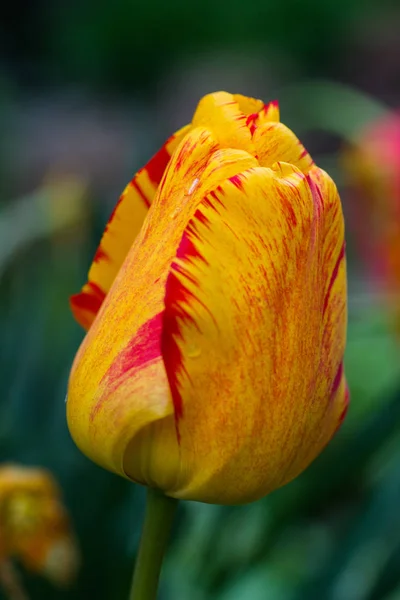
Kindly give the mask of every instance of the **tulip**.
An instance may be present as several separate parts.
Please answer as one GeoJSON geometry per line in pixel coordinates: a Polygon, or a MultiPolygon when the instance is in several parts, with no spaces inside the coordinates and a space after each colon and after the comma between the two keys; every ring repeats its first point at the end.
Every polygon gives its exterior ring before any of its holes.
{"type": "Polygon", "coordinates": [[[331,178],[317,166],[292,132],[279,121],[278,105],[220,91],[202,98],[189,125],[174,134],[127,186],[108,223],[82,291],[70,299],[74,316],[88,331],[72,366],[67,399],[67,414],[70,433],[82,451],[100,465],[149,488],[143,532],[130,596],[132,600],[153,600],[156,596],[158,579],[176,499],[232,504],[254,501],[293,479],[315,458],[336,432],[347,410],[348,394],[343,368],[347,318],[344,225],[339,195],[331,178]]]}
{"type": "Polygon", "coordinates": [[[111,216],[82,291],[71,299],[73,314],[88,331],[74,361],[69,382],[67,409],[69,429],[78,447],[96,463],[135,482],[156,488],[173,498],[225,504],[248,503],[291,481],[312,462],[336,432],[347,410],[348,392],[343,370],[347,318],[344,225],[339,195],[333,181],[314,162],[290,129],[280,123],[278,105],[220,91],[202,98],[190,124],[174,134],[127,186],[111,216]]]}
{"type": "Polygon", "coordinates": [[[16,465],[9,464],[0,466],[0,565],[13,558],[18,558],[28,569],[45,575],[56,583],[64,584],[70,582],[75,576],[78,563],[78,551],[71,529],[67,513],[62,503],[60,491],[53,477],[45,469],[23,467],[16,465]]]}
{"type": "Polygon", "coordinates": [[[371,122],[360,133],[356,144],[345,150],[343,163],[352,187],[352,202],[350,206],[350,222],[358,248],[365,262],[369,274],[385,291],[393,308],[396,331],[400,336],[400,114],[390,113],[382,118],[371,122]]]}

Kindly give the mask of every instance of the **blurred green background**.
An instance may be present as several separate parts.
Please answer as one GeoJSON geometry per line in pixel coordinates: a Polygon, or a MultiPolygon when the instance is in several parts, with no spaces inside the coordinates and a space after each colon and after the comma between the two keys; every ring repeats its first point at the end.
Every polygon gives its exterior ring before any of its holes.
{"type": "MultiPolygon", "coordinates": [[[[390,106],[400,105],[400,8],[397,2],[357,0],[296,1],[247,0],[145,2],[118,0],[109,3],[92,0],[15,0],[6,4],[0,22],[0,225],[0,460],[47,466],[59,480],[80,544],[83,560],[78,580],[67,589],[58,589],[40,577],[20,570],[30,599],[126,599],[144,510],[144,490],[96,467],[78,452],[66,428],[64,400],[70,366],[83,333],[70,314],[67,297],[80,289],[107,218],[126,183],[174,129],[188,121],[201,94],[221,89],[280,101],[283,121],[298,133],[317,162],[329,170],[339,186],[345,211],[350,197],[338,159],[343,143],[342,133],[350,137],[374,115],[375,105],[364,99],[364,93],[390,106]],[[338,83],[362,93],[355,97],[338,83]]],[[[299,479],[251,506],[230,508],[190,503],[181,504],[163,574],[159,598],[167,600],[400,600],[400,354],[378,288],[368,281],[349,231],[349,325],[346,367],[351,393],[351,410],[342,429],[319,459],[299,479]]]]}

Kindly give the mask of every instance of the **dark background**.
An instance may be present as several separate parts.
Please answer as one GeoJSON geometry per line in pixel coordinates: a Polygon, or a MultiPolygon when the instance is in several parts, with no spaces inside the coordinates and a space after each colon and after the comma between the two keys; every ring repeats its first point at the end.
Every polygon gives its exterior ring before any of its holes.
{"type": "MultiPolygon", "coordinates": [[[[312,156],[336,178],[346,213],[351,199],[339,161],[344,144],[380,110],[370,98],[395,108],[400,102],[400,8],[397,2],[356,0],[266,0],[140,1],[116,0],[106,3],[90,0],[15,0],[4,5],[0,22],[0,460],[49,467],[59,480],[79,539],[84,562],[77,581],[67,590],[56,588],[40,577],[21,572],[31,599],[126,599],[143,513],[145,491],[94,466],[74,447],[66,427],[64,401],[70,364],[84,333],[69,314],[68,297],[82,286],[94,251],[109,213],[128,180],[173,130],[188,121],[201,95],[220,89],[281,101],[282,120],[301,136],[312,156]]],[[[160,588],[160,598],[179,600],[400,600],[400,354],[379,287],[367,277],[368,269],[360,263],[352,231],[348,228],[349,274],[349,325],[346,367],[351,393],[351,409],[342,430],[321,457],[297,480],[254,505],[234,508],[185,503],[180,508],[160,588]]]]}

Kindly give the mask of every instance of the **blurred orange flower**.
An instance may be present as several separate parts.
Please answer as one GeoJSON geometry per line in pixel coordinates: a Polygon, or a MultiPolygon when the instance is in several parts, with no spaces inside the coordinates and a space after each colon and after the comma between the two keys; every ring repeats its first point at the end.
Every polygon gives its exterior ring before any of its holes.
{"type": "Polygon", "coordinates": [[[74,580],[79,562],[77,545],[73,535],[67,513],[62,503],[59,489],[53,477],[44,469],[25,467],[12,464],[0,466],[0,563],[16,557],[29,569],[44,575],[58,584],[66,584],[74,580]]]}
{"type": "Polygon", "coordinates": [[[316,165],[294,134],[279,119],[278,105],[220,91],[202,98],[190,124],[174,134],[127,186],[110,219],[82,292],[71,299],[75,318],[89,330],[76,357],[70,377],[67,407],[69,429],[79,448],[99,464],[137,482],[162,489],[170,497],[231,504],[253,501],[294,478],[322,451],[344,418],[349,398],[343,369],[347,314],[344,227],[341,205],[334,182],[316,165]]]}
{"type": "Polygon", "coordinates": [[[400,114],[393,113],[383,119],[373,122],[359,135],[359,144],[346,150],[344,154],[344,165],[352,186],[353,198],[351,203],[349,224],[353,231],[363,258],[371,276],[383,286],[391,300],[395,315],[396,330],[400,336],[400,114]]]}

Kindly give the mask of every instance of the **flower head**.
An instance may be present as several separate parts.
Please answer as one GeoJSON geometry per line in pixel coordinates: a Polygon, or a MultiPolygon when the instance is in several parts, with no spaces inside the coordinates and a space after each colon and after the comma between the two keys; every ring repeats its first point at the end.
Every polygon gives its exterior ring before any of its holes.
{"type": "Polygon", "coordinates": [[[336,187],[328,175],[318,168],[292,132],[279,121],[278,105],[219,91],[201,99],[190,125],[175,133],[128,185],[110,219],[82,292],[71,299],[74,317],[89,330],[76,357],[70,377],[67,407],[69,428],[77,445],[97,463],[137,482],[159,488],[172,497],[231,504],[253,501],[294,478],[314,459],[336,431],[346,412],[348,397],[343,368],[346,328],[346,272],[343,216],[336,187]]]}
{"type": "Polygon", "coordinates": [[[0,562],[10,558],[17,558],[28,568],[36,572],[41,573],[58,583],[67,583],[74,578],[78,564],[78,551],[71,529],[68,516],[62,504],[59,489],[52,476],[45,469],[23,467],[12,464],[0,466],[0,562]]]}

